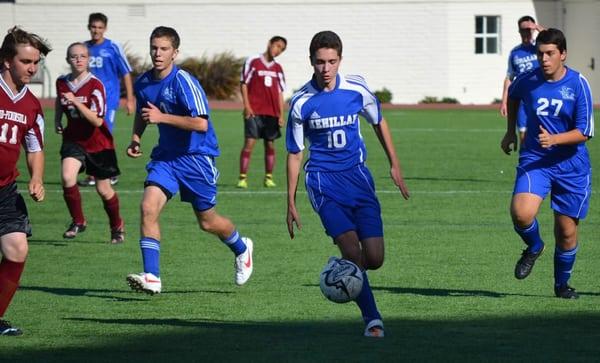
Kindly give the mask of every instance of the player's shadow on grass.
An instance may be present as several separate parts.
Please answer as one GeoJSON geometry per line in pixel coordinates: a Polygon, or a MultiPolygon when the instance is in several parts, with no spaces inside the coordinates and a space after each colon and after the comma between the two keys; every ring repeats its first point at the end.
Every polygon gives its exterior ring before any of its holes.
{"type": "Polygon", "coordinates": [[[385,291],[396,294],[409,294],[425,296],[444,297],[479,297],[502,298],[509,296],[534,297],[543,297],[543,295],[524,294],[516,293],[508,293],[496,291],[464,289],[447,289],[425,288],[390,287],[382,287],[374,286],[371,288],[375,291],[385,291]]]}
{"type": "Polygon", "coordinates": [[[70,245],[81,244],[79,245],[101,244],[109,246],[122,246],[123,243],[116,244],[112,244],[106,241],[102,240],[89,240],[85,236],[72,239],[28,239],[29,244],[49,245],[57,247],[66,247],[70,245]]]}
{"type": "MultiPolygon", "coordinates": [[[[43,292],[63,296],[74,296],[93,297],[106,299],[114,301],[147,301],[151,296],[146,294],[134,292],[128,289],[120,290],[98,289],[69,288],[65,287],[52,287],[30,286],[21,286],[20,289],[25,290],[43,292]],[[112,295],[118,293],[130,294],[136,297],[125,297],[112,295]]],[[[161,295],[166,295],[170,294],[174,295],[181,294],[197,294],[201,293],[216,294],[233,294],[233,291],[209,290],[172,290],[161,293],[161,295]]]]}
{"type": "MultiPolygon", "coordinates": [[[[407,180],[428,181],[451,182],[464,182],[487,183],[491,183],[498,182],[498,180],[485,179],[465,178],[451,178],[429,177],[406,177],[403,179],[407,180]]],[[[389,180],[389,177],[385,177],[388,178],[389,180]]],[[[381,178],[384,179],[386,178],[381,178]]]]}

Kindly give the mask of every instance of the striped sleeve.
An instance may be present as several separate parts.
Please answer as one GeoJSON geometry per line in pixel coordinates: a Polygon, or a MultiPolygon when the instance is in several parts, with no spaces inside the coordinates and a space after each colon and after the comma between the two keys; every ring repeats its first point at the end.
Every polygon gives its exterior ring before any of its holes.
{"type": "Polygon", "coordinates": [[[286,148],[289,153],[297,153],[305,149],[304,140],[304,124],[302,116],[302,107],[309,97],[307,87],[305,86],[294,95],[290,103],[290,108],[286,130],[286,148]]]}
{"type": "Polygon", "coordinates": [[[577,96],[575,114],[575,127],[581,131],[583,135],[590,137],[590,138],[594,136],[594,123],[593,100],[589,83],[585,77],[580,74],[578,79],[580,87],[579,86],[580,91],[577,96]]]}
{"type": "Polygon", "coordinates": [[[197,79],[192,76],[187,72],[183,70],[179,70],[176,77],[179,85],[178,90],[178,97],[180,97],[186,106],[188,111],[188,115],[192,117],[204,116],[208,116],[209,114],[208,102],[201,86],[197,79]]]}
{"type": "Polygon", "coordinates": [[[363,77],[356,75],[347,75],[345,78],[349,85],[355,90],[361,94],[363,102],[363,107],[360,115],[364,117],[370,124],[379,124],[383,117],[382,115],[380,103],[376,96],[371,92],[366,83],[363,77]]]}
{"type": "Polygon", "coordinates": [[[112,43],[114,54],[116,59],[117,70],[119,77],[123,77],[123,76],[132,72],[132,69],[127,59],[126,53],[119,43],[112,43]]]}

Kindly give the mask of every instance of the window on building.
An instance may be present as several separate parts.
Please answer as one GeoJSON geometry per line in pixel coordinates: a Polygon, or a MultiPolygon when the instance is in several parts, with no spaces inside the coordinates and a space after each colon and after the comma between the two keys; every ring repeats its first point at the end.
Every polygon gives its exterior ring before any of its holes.
{"type": "Polygon", "coordinates": [[[475,16],[475,54],[495,54],[499,53],[499,49],[500,43],[499,39],[500,23],[500,16],[475,16]]]}

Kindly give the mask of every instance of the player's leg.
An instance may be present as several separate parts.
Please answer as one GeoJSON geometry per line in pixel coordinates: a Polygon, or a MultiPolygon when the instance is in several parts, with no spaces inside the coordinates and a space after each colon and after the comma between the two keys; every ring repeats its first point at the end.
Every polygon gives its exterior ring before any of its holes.
{"type": "Polygon", "coordinates": [[[82,160],[84,157],[76,146],[63,145],[61,149],[61,153],[63,157],[61,164],[61,175],[63,190],[63,196],[71,217],[71,222],[67,230],[64,232],[63,237],[70,239],[74,238],[86,229],[86,221],[83,213],[82,200],[77,181],[77,176],[83,165],[82,160]]]}
{"type": "Polygon", "coordinates": [[[278,118],[269,116],[265,116],[263,119],[263,128],[262,132],[264,140],[264,151],[265,173],[264,186],[269,188],[277,186],[275,185],[272,174],[275,166],[275,149],[274,142],[276,139],[281,137],[280,127],[278,123],[278,118]]]}
{"type": "Polygon", "coordinates": [[[575,263],[578,246],[577,229],[579,221],[578,219],[555,212],[554,215],[554,231],[556,244],[554,258],[554,283],[555,295],[558,297],[570,299],[577,299],[578,295],[573,288],[568,285],[569,280],[575,263]]]}
{"type": "Polygon", "coordinates": [[[28,246],[25,232],[11,232],[0,237],[0,250],[2,254],[2,259],[0,262],[0,335],[12,336],[21,335],[22,331],[18,328],[12,327],[10,323],[3,319],[5,313],[9,306],[18,287],[25,263],[28,252],[28,246]]]}
{"type": "Polygon", "coordinates": [[[516,264],[514,274],[517,279],[524,279],[530,274],[537,258],[543,253],[545,246],[540,234],[539,228],[539,224],[536,218],[538,211],[543,200],[550,190],[550,181],[545,169],[526,169],[521,167],[517,167],[516,179],[510,208],[510,212],[514,229],[528,247],[523,251],[521,257],[516,264]]]}
{"type": "Polygon", "coordinates": [[[252,117],[244,120],[244,133],[245,135],[244,144],[240,154],[239,173],[240,171],[239,180],[237,186],[239,188],[248,188],[247,179],[247,175],[249,167],[251,155],[257,139],[259,138],[259,132],[258,117],[252,117]]]}
{"type": "Polygon", "coordinates": [[[102,200],[104,209],[108,217],[110,227],[111,235],[109,243],[114,244],[118,244],[124,242],[124,222],[120,214],[120,203],[118,195],[112,186],[111,178],[120,174],[115,152],[114,150],[104,150],[97,153],[89,154],[86,162],[88,173],[96,178],[96,191],[102,200]]]}

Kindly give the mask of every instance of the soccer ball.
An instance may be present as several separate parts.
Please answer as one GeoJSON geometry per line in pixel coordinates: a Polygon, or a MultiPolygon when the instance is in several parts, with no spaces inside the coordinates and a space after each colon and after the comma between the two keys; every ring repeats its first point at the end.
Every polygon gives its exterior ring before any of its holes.
{"type": "Polygon", "coordinates": [[[348,260],[331,257],[326,265],[320,275],[320,287],[323,294],[327,299],[337,303],[346,303],[357,298],[362,289],[363,281],[363,277],[359,267],[355,264],[348,260]]]}

